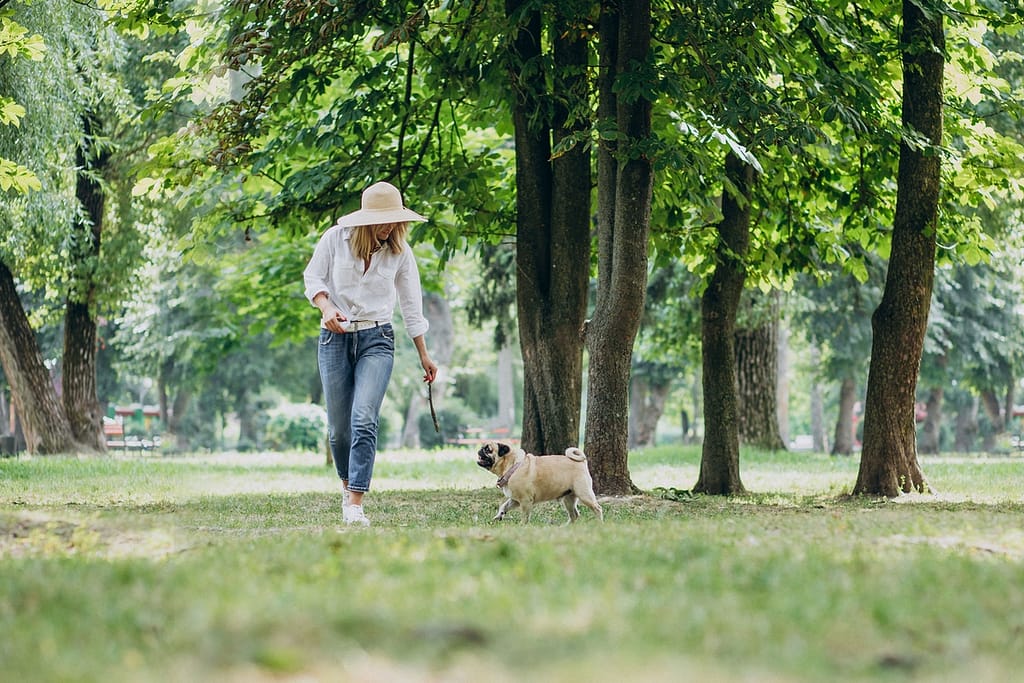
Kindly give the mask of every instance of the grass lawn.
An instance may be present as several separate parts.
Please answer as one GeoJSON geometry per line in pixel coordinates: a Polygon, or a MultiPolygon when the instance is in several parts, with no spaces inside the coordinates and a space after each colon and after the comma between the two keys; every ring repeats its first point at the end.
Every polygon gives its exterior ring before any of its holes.
{"type": "Polygon", "coordinates": [[[606,521],[601,525],[587,509],[570,528],[559,504],[540,505],[527,527],[515,511],[502,523],[490,522],[501,500],[492,476],[476,467],[472,450],[381,453],[366,510],[374,525],[367,529],[342,527],[337,481],[318,455],[238,454],[0,460],[0,679],[14,681],[690,681],[1018,681],[1024,668],[1024,456],[923,458],[922,467],[938,494],[894,500],[850,499],[858,461],[820,455],[743,453],[740,472],[751,495],[729,498],[686,495],[698,476],[698,448],[661,447],[634,453],[630,465],[634,482],[651,495],[602,500],[606,521]]]}

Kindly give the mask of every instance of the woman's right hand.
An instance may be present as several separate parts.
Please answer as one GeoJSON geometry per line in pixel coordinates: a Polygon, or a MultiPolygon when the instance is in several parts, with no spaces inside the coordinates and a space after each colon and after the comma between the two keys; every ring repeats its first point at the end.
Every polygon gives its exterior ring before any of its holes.
{"type": "Polygon", "coordinates": [[[339,309],[328,302],[321,308],[322,314],[322,321],[325,328],[335,333],[344,333],[343,324],[347,320],[339,309]]]}

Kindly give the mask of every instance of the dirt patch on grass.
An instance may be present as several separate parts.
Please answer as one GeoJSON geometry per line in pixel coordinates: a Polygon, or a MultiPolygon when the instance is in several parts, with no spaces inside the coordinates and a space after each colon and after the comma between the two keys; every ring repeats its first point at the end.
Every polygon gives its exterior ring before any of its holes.
{"type": "Polygon", "coordinates": [[[65,517],[39,511],[25,511],[14,513],[0,513],[0,558],[72,556],[90,556],[110,559],[132,557],[159,559],[179,551],[188,546],[165,529],[128,529],[107,524],[95,518],[81,518],[65,517]]]}

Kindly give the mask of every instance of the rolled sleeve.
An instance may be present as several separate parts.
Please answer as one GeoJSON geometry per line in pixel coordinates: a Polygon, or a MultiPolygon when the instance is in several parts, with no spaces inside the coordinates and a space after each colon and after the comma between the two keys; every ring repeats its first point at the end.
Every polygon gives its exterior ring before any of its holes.
{"type": "Polygon", "coordinates": [[[417,265],[411,248],[407,248],[403,261],[396,274],[395,282],[399,306],[406,329],[410,337],[414,339],[425,334],[429,328],[429,324],[423,314],[423,300],[421,284],[417,265]]]}
{"type": "Polygon", "coordinates": [[[329,230],[319,241],[303,273],[305,297],[312,303],[314,297],[321,292],[329,294],[332,290],[330,283],[331,274],[332,252],[330,244],[332,235],[329,230]]]}

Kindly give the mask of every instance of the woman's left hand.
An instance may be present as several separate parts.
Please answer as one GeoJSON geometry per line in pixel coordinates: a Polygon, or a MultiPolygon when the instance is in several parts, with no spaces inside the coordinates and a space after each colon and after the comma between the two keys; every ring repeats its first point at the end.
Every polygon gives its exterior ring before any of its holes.
{"type": "Polygon", "coordinates": [[[438,368],[434,362],[428,357],[421,358],[421,363],[425,373],[423,380],[425,382],[433,382],[437,375],[438,368]]]}

